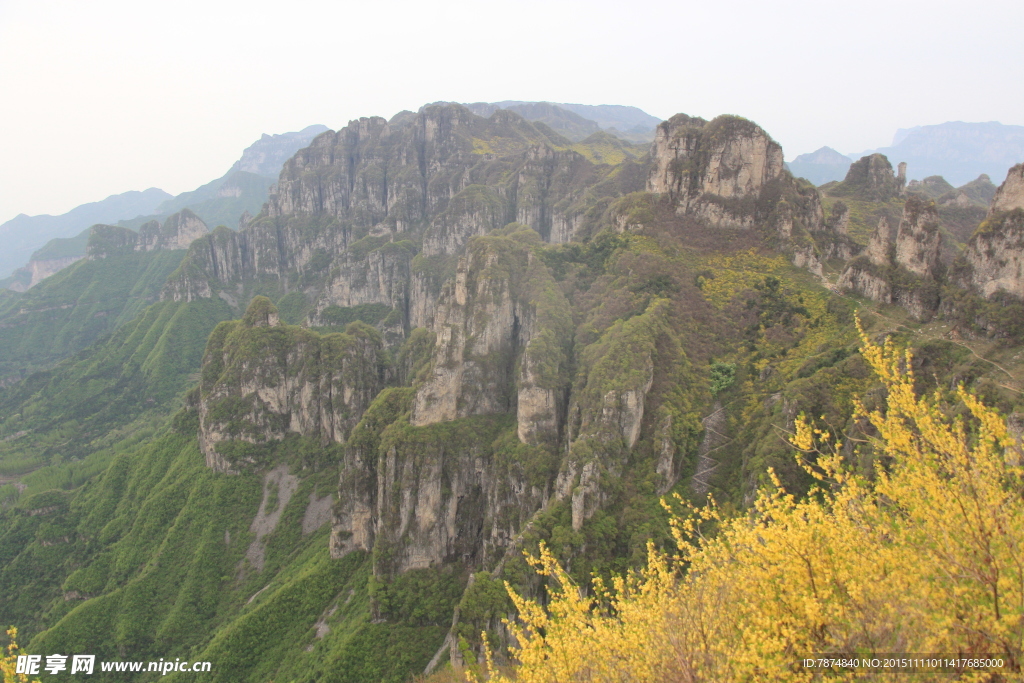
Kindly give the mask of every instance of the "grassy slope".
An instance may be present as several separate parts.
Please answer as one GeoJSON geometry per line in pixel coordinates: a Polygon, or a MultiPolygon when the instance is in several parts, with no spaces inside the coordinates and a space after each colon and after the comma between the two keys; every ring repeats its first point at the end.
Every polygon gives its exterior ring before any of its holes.
{"type": "Polygon", "coordinates": [[[94,261],[83,260],[47,279],[23,294],[4,297],[0,302],[0,376],[21,375],[53,366],[57,362],[83,349],[137,316],[147,306],[155,301],[168,275],[177,267],[184,255],[185,251],[155,251],[122,255],[94,261]]]}

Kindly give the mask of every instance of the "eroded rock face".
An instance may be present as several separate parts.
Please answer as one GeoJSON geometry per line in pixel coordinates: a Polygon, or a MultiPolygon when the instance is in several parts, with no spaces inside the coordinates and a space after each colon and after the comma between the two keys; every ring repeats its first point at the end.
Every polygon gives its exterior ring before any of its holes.
{"type": "Polygon", "coordinates": [[[138,233],[125,227],[106,225],[96,225],[91,227],[86,250],[86,258],[93,260],[105,258],[113,255],[137,251],[170,250],[187,249],[192,242],[208,234],[209,230],[203,221],[187,208],[167,218],[162,226],[156,221],[149,221],[141,226],[138,233]]]}
{"type": "Polygon", "coordinates": [[[876,153],[863,157],[851,165],[843,182],[828,191],[832,196],[847,197],[868,201],[878,201],[885,202],[903,195],[906,188],[906,163],[899,164],[899,173],[895,175],[888,158],[881,154],[876,153]]]}
{"type": "Polygon", "coordinates": [[[715,225],[749,228],[754,225],[754,212],[739,204],[745,199],[755,200],[766,185],[780,176],[784,170],[782,148],[754,123],[735,117],[720,116],[710,122],[680,114],[659,125],[652,149],[653,166],[648,181],[648,191],[669,194],[680,213],[698,215],[715,225]]]}
{"type": "Polygon", "coordinates": [[[914,274],[925,278],[934,279],[939,263],[939,255],[941,247],[941,234],[939,230],[939,217],[933,202],[913,196],[907,199],[897,232],[895,243],[895,262],[914,274]]]}
{"type": "Polygon", "coordinates": [[[139,230],[139,239],[136,249],[140,251],[150,251],[156,249],[187,249],[193,241],[207,234],[209,230],[205,223],[189,209],[185,209],[168,217],[162,226],[155,221],[151,221],[141,226],[139,230]]]}
{"type": "Polygon", "coordinates": [[[241,321],[221,323],[210,337],[204,357],[198,409],[200,421],[199,442],[209,466],[220,471],[231,471],[258,462],[258,451],[249,447],[283,439],[287,433],[296,433],[324,444],[344,442],[361,416],[388,379],[380,335],[366,324],[354,323],[345,334],[320,335],[305,329],[281,324],[276,310],[266,297],[255,298],[241,321]]]}
{"type": "MultiPolygon", "coordinates": [[[[170,279],[163,296],[177,301],[218,296],[240,306],[256,291],[251,283],[258,281],[283,294],[300,289],[314,303],[310,321],[317,324],[325,308],[384,303],[399,313],[403,329],[431,325],[442,285],[450,274],[452,263],[470,239],[518,221],[536,231],[544,241],[561,242],[574,238],[587,220],[588,188],[610,176],[613,166],[596,164],[566,146],[568,142],[508,111],[498,111],[486,120],[455,104],[426,106],[418,113],[403,112],[389,121],[375,117],[356,120],[340,131],[323,133],[285,164],[276,187],[272,188],[265,212],[243,225],[238,233],[217,231],[194,244],[180,271],[170,279]],[[404,246],[391,253],[388,243],[404,246]]],[[[614,180],[626,191],[641,190],[642,181],[614,180]]]]}
{"type": "Polygon", "coordinates": [[[685,210],[687,204],[706,192],[724,197],[741,197],[755,193],[768,182],[781,174],[783,167],[782,148],[755,124],[735,117],[719,117],[710,124],[704,120],[680,114],[659,125],[653,147],[654,167],[651,172],[648,189],[653,192],[671,194],[685,210]]]}
{"type": "Polygon", "coordinates": [[[970,239],[964,252],[963,264],[957,278],[961,285],[971,288],[981,295],[988,298],[1002,291],[1024,299],[1024,164],[1019,164],[1010,169],[1005,180],[996,191],[986,217],[970,239]]]}
{"type": "Polygon", "coordinates": [[[990,206],[989,213],[990,217],[1000,212],[1024,209],[1024,162],[1009,169],[1007,177],[997,190],[990,206]]]}
{"type": "Polygon", "coordinates": [[[27,269],[28,273],[27,282],[14,282],[6,287],[12,291],[21,292],[26,291],[43,280],[84,258],[83,256],[70,256],[61,258],[32,260],[15,274],[22,273],[27,269]]]}
{"type": "Polygon", "coordinates": [[[652,166],[647,185],[647,191],[668,195],[678,214],[692,216],[714,228],[759,229],[770,243],[788,253],[795,264],[821,274],[822,260],[841,257],[855,250],[855,245],[840,231],[843,225],[826,225],[817,189],[803,181],[797,181],[784,169],[782,147],[755,123],[733,116],[720,116],[710,122],[680,114],[659,125],[651,152],[652,166]]]}
{"type": "Polygon", "coordinates": [[[999,292],[1005,292],[1024,299],[1024,209],[1016,208],[1011,211],[1001,211],[988,216],[968,242],[964,257],[968,267],[963,283],[985,297],[990,297],[999,292]]]}
{"type": "Polygon", "coordinates": [[[571,329],[571,318],[568,305],[544,264],[532,254],[531,245],[541,242],[534,231],[510,226],[511,237],[477,238],[459,263],[454,280],[443,289],[432,329],[437,339],[430,378],[416,393],[410,422],[417,427],[469,416],[496,413],[516,413],[519,425],[518,435],[525,444],[556,440],[566,382],[571,329]]]}
{"type": "Polygon", "coordinates": [[[881,267],[889,265],[891,258],[890,254],[891,240],[891,230],[886,218],[882,215],[875,230],[871,235],[866,253],[870,261],[875,265],[881,267]]]}
{"type": "Polygon", "coordinates": [[[851,291],[877,302],[897,304],[905,308],[917,319],[927,320],[939,307],[937,280],[940,268],[941,234],[934,202],[912,195],[907,199],[894,242],[891,240],[889,225],[883,216],[871,237],[866,252],[848,263],[837,283],[839,289],[851,291]]]}
{"type": "Polygon", "coordinates": [[[523,226],[511,226],[495,235],[473,239],[458,266],[456,276],[442,291],[432,329],[435,342],[426,379],[417,389],[397,389],[379,399],[364,420],[368,431],[359,431],[349,443],[332,533],[332,555],[337,557],[356,549],[376,548],[376,574],[389,576],[399,572],[453,562],[478,563],[503,551],[532,513],[541,508],[550,493],[545,485],[531,484],[523,470],[505,457],[497,457],[491,442],[514,420],[517,424],[514,437],[530,452],[555,456],[564,417],[572,327],[568,305],[543,262],[532,253],[541,242],[539,235],[523,226]],[[371,435],[377,414],[409,410],[409,420],[388,429],[377,439],[371,435]]]}

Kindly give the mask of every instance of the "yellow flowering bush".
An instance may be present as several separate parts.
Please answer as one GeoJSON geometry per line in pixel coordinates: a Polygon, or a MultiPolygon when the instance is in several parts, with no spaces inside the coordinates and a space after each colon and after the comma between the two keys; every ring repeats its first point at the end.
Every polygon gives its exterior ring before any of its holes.
{"type": "MultiPolygon", "coordinates": [[[[966,672],[959,680],[1020,680],[1024,637],[1024,477],[1020,448],[1001,417],[962,388],[957,393],[961,415],[953,418],[939,394],[917,395],[909,356],[888,343],[875,345],[861,332],[863,356],[888,390],[884,409],[870,410],[856,402],[856,414],[875,427],[876,469],[870,476],[855,475],[839,455],[842,446],[801,416],[791,440],[819,485],[800,501],[777,485],[761,492],[750,513],[726,520],[712,504],[676,517],[673,527],[677,551],[666,554],[649,547],[646,569],[605,586],[598,580],[588,593],[575,586],[545,547],[532,561],[551,586],[547,605],[523,598],[509,589],[520,616],[508,626],[517,644],[512,649],[514,680],[524,683],[558,682],[770,681],[854,680],[851,670],[818,671],[802,666],[802,658],[826,654],[931,653],[998,656],[1007,664],[1001,674],[966,672]]],[[[875,673],[872,680],[907,680],[902,674],[875,673]]],[[[489,665],[491,681],[510,681],[489,665]]]]}
{"type": "Polygon", "coordinates": [[[3,653],[0,657],[0,671],[3,683],[38,683],[38,681],[31,681],[26,675],[17,673],[17,657],[19,650],[17,643],[17,629],[11,626],[6,632],[9,640],[6,653],[3,653]]]}

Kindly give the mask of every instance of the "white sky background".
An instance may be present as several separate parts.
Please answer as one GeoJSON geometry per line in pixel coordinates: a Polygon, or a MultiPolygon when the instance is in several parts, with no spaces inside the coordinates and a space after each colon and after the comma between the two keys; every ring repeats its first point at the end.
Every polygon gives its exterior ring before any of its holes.
{"type": "Polygon", "coordinates": [[[888,145],[897,128],[959,120],[1024,124],[1024,2],[995,0],[974,3],[937,1],[773,2],[762,0],[703,2],[652,0],[646,3],[589,1],[501,2],[366,0],[359,2],[192,0],[169,2],[105,0],[0,0],[0,223],[18,214],[57,214],[116,193],[156,186],[176,195],[220,176],[261,133],[281,133],[319,122],[336,129],[358,116],[391,115],[433,101],[541,100],[637,106],[656,116],[738,114],[758,122],[783,145],[787,159],[827,144],[845,153],[888,145]]]}

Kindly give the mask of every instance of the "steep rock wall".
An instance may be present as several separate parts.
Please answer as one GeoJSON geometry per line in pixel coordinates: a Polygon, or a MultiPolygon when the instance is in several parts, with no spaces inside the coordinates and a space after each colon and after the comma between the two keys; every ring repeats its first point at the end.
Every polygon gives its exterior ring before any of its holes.
{"type": "Polygon", "coordinates": [[[170,250],[187,249],[191,243],[209,233],[207,226],[201,219],[187,208],[167,218],[162,226],[156,221],[150,221],[142,225],[137,233],[125,227],[106,225],[96,225],[91,227],[86,250],[86,258],[93,260],[104,258],[115,254],[136,251],[170,250]]]}
{"type": "Polygon", "coordinates": [[[232,471],[245,464],[255,463],[256,451],[241,444],[257,445],[282,439],[291,432],[325,443],[343,443],[386,381],[388,371],[379,334],[365,324],[353,323],[346,333],[322,335],[297,327],[282,325],[271,302],[262,296],[254,299],[242,320],[219,324],[209,340],[203,362],[198,409],[200,421],[199,441],[209,466],[220,471],[232,471]]]}
{"type": "Polygon", "coordinates": [[[871,237],[865,254],[855,258],[847,264],[837,283],[839,289],[851,291],[877,302],[897,304],[905,308],[915,317],[922,320],[929,318],[939,307],[938,283],[942,275],[939,258],[942,245],[938,214],[934,202],[912,194],[906,201],[894,241],[891,236],[888,223],[883,216],[871,237]]]}
{"type": "Polygon", "coordinates": [[[834,226],[826,224],[818,193],[812,185],[795,179],[784,169],[782,148],[763,129],[748,120],[733,116],[720,116],[710,122],[680,114],[659,125],[651,152],[652,166],[647,183],[648,192],[667,194],[678,214],[692,216],[715,228],[760,229],[771,244],[789,252],[794,262],[820,274],[822,259],[839,257],[853,249],[851,241],[834,226]]]}
{"type": "Polygon", "coordinates": [[[410,423],[418,427],[468,416],[496,413],[515,413],[519,419],[518,435],[523,442],[554,441],[557,437],[560,412],[564,412],[562,395],[568,384],[567,370],[572,330],[569,306],[546,268],[530,249],[541,241],[535,231],[513,225],[494,237],[476,238],[458,265],[455,278],[443,289],[432,329],[437,340],[429,378],[416,392],[410,423]]]}

